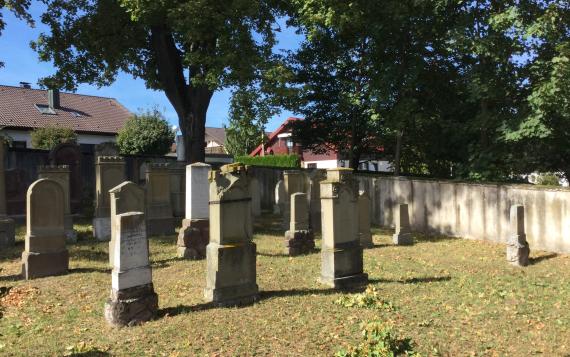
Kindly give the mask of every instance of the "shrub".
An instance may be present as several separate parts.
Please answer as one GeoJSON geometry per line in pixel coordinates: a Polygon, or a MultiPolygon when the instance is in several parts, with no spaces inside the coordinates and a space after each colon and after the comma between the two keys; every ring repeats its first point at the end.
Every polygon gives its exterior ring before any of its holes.
{"type": "Polygon", "coordinates": [[[538,185],[551,186],[560,186],[559,179],[559,178],[556,174],[552,173],[542,173],[544,174],[540,174],[537,178],[536,184],[538,185]]]}
{"type": "Polygon", "coordinates": [[[235,162],[240,162],[247,165],[258,166],[284,167],[287,168],[300,168],[300,159],[298,155],[293,154],[291,155],[277,155],[257,156],[253,157],[249,156],[236,156],[234,159],[235,162]]]}
{"type": "Polygon", "coordinates": [[[31,139],[32,147],[38,149],[51,150],[56,146],[61,143],[73,143],[77,142],[77,134],[72,130],[74,129],[60,127],[50,126],[34,129],[31,133],[31,139]]]}
{"type": "Polygon", "coordinates": [[[356,346],[351,346],[347,349],[341,349],[334,355],[337,357],[364,357],[371,356],[384,357],[407,356],[413,356],[420,357],[418,353],[414,352],[410,338],[400,339],[395,337],[391,328],[377,321],[376,321],[361,324],[364,341],[356,346]]]}
{"type": "Polygon", "coordinates": [[[131,117],[120,131],[117,138],[117,144],[122,155],[163,155],[169,152],[174,141],[174,133],[170,128],[168,123],[159,111],[155,110],[142,113],[131,117]]]}
{"type": "Polygon", "coordinates": [[[389,311],[394,311],[395,309],[392,303],[382,299],[379,293],[373,285],[369,285],[366,290],[362,293],[353,294],[349,295],[344,295],[338,299],[334,301],[335,304],[346,307],[353,307],[364,308],[379,309],[389,311]]]}

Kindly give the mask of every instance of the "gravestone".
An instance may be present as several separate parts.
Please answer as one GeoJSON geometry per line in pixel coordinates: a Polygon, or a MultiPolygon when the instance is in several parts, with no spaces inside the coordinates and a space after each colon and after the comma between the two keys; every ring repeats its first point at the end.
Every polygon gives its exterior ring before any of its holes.
{"type": "Polygon", "coordinates": [[[287,230],[289,228],[290,220],[290,199],[292,194],[300,192],[302,193],[306,193],[305,182],[305,177],[300,170],[287,170],[283,172],[284,182],[284,192],[282,210],[282,225],[284,230],[287,230]]]}
{"type": "Polygon", "coordinates": [[[359,195],[358,202],[359,225],[359,229],[360,243],[363,248],[371,248],[374,246],[371,233],[370,212],[370,197],[366,191],[362,191],[359,195]]]}
{"type": "Polygon", "coordinates": [[[255,217],[259,217],[261,214],[261,199],[260,184],[256,177],[250,177],[250,186],[249,190],[251,195],[252,201],[251,200],[252,216],[255,217]]]}
{"type": "Polygon", "coordinates": [[[147,163],[146,170],[146,196],[147,232],[149,236],[166,235],[173,235],[175,231],[173,212],[171,203],[170,188],[170,171],[167,163],[147,163]]]}
{"type": "Polygon", "coordinates": [[[408,208],[408,204],[401,204],[396,207],[395,213],[395,220],[396,228],[395,233],[393,236],[393,243],[396,245],[413,245],[413,237],[411,231],[408,208]]]}
{"type": "Polygon", "coordinates": [[[73,218],[71,214],[71,208],[69,184],[70,171],[68,165],[47,165],[38,167],[38,178],[48,178],[59,182],[64,191],[64,226],[66,239],[68,243],[72,243],[77,242],[77,233],[74,229],[73,224],[73,218]]]}
{"type": "Polygon", "coordinates": [[[84,186],[83,182],[81,165],[82,157],[80,146],[74,143],[60,143],[50,151],[49,158],[51,165],[67,165],[70,171],[69,182],[70,209],[72,214],[81,211],[81,201],[83,194],[83,190],[84,186]]]}
{"type": "Polygon", "coordinates": [[[275,193],[275,204],[273,209],[273,213],[276,214],[282,214],[283,210],[284,199],[285,193],[284,181],[283,180],[279,180],[276,185],[274,195],[275,193]]]}
{"type": "Polygon", "coordinates": [[[93,232],[96,239],[100,241],[108,241],[111,237],[110,199],[109,190],[125,181],[125,162],[121,157],[115,156],[98,156],[95,169],[96,175],[95,210],[95,214],[93,220],[93,232]]]}
{"type": "Polygon", "coordinates": [[[256,246],[252,241],[251,194],[250,196],[248,177],[244,166],[239,163],[222,166],[221,171],[212,171],[210,178],[210,241],[207,247],[207,267],[205,295],[206,301],[211,302],[217,305],[226,306],[252,303],[256,300],[258,293],[258,287],[256,283],[256,246]]]}
{"type": "Polygon", "coordinates": [[[327,169],[327,179],[321,182],[320,190],[321,194],[322,220],[322,241],[321,258],[322,262],[320,282],[336,289],[359,287],[368,283],[368,275],[363,272],[363,249],[360,243],[358,231],[358,209],[357,205],[358,195],[357,183],[353,176],[352,169],[341,168],[327,169]]]}
{"type": "Polygon", "coordinates": [[[310,222],[310,226],[313,232],[321,232],[321,212],[320,189],[320,182],[326,179],[326,170],[318,169],[310,172],[308,176],[309,184],[309,196],[310,222]]]}
{"type": "Polygon", "coordinates": [[[309,210],[307,198],[307,194],[303,193],[295,193],[291,195],[291,217],[289,230],[285,234],[285,240],[286,254],[293,256],[310,253],[315,249],[314,236],[309,223],[309,210]]]}
{"type": "Polygon", "coordinates": [[[6,193],[6,185],[4,163],[4,156],[5,146],[4,141],[0,138],[0,247],[4,247],[13,246],[15,243],[15,221],[7,216],[6,193]]]}
{"type": "Polygon", "coordinates": [[[206,247],[209,241],[209,184],[208,177],[211,167],[210,165],[203,163],[195,163],[186,166],[186,209],[185,218],[179,231],[177,246],[178,256],[182,258],[195,259],[202,259],[206,257],[206,247]]]}
{"type": "Polygon", "coordinates": [[[176,225],[185,217],[185,186],[186,188],[185,175],[186,167],[184,162],[177,161],[169,163],[170,177],[170,192],[172,209],[173,215],[175,219],[176,225]]]}
{"type": "Polygon", "coordinates": [[[69,257],[66,247],[66,241],[64,225],[65,199],[64,191],[60,183],[54,180],[45,178],[34,181],[27,191],[27,213],[26,222],[25,249],[22,255],[22,275],[28,279],[68,273],[69,257]]]}
{"type": "Polygon", "coordinates": [[[520,205],[513,205],[510,209],[510,235],[507,242],[507,250],[506,248],[507,261],[513,265],[523,267],[529,265],[529,258],[530,250],[529,245],[526,239],[524,220],[524,206],[520,205]]]}
{"type": "MultiPolygon", "coordinates": [[[[145,208],[145,190],[138,185],[130,181],[126,181],[109,190],[110,200],[110,213],[111,217],[117,216],[121,214],[132,212],[144,212],[145,208]]],[[[114,250],[112,249],[115,243],[113,240],[117,235],[111,234],[111,240],[109,243],[109,258],[110,266],[113,266],[114,257],[113,256],[114,250]]],[[[114,226],[117,221],[112,219],[111,220],[111,232],[117,232],[117,230],[114,226]]]]}
{"type": "Polygon", "coordinates": [[[158,297],[153,288],[151,267],[149,263],[149,252],[146,231],[145,215],[141,212],[128,212],[112,216],[113,224],[113,243],[111,249],[113,258],[112,267],[112,286],[110,296],[105,305],[104,312],[105,317],[109,324],[116,326],[132,326],[150,320],[155,316],[158,309],[158,297]]]}

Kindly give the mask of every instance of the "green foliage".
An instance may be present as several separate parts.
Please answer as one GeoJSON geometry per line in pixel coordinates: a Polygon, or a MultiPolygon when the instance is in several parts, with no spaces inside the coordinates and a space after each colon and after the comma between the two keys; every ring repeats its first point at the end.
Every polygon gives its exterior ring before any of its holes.
{"type": "Polygon", "coordinates": [[[251,156],[238,156],[234,158],[234,162],[239,162],[247,165],[258,166],[280,167],[291,168],[300,168],[300,159],[297,155],[293,154],[291,155],[272,155],[249,157],[251,156]]]}
{"type": "Polygon", "coordinates": [[[373,285],[369,285],[363,293],[360,293],[348,295],[343,295],[338,299],[334,301],[335,304],[349,308],[353,307],[377,309],[389,311],[394,311],[395,308],[390,301],[386,301],[381,298],[379,293],[373,285]]]}
{"type": "Polygon", "coordinates": [[[31,133],[31,139],[32,147],[38,149],[51,150],[56,146],[61,143],[73,143],[77,142],[77,134],[72,130],[74,129],[60,127],[50,126],[34,129],[31,133]]]}
{"type": "Polygon", "coordinates": [[[536,184],[538,185],[551,186],[560,186],[559,180],[560,180],[559,176],[554,173],[542,173],[544,174],[540,174],[537,178],[536,184]]]}
{"type": "Polygon", "coordinates": [[[363,339],[365,340],[356,346],[350,346],[347,350],[343,349],[339,351],[334,355],[337,357],[366,357],[371,356],[384,357],[407,356],[415,356],[419,357],[420,353],[415,353],[410,339],[400,339],[395,336],[392,329],[379,321],[374,321],[361,324],[363,339]]]}
{"type": "Polygon", "coordinates": [[[174,141],[174,133],[170,128],[168,123],[161,113],[156,110],[152,110],[136,115],[130,118],[118,134],[117,139],[117,144],[121,153],[125,155],[163,155],[169,152],[174,141]]]}

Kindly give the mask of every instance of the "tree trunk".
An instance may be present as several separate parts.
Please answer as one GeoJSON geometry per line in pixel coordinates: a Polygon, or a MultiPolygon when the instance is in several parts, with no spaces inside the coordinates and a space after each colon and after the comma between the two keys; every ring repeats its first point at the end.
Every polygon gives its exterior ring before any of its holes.
{"type": "Polygon", "coordinates": [[[403,130],[398,130],[396,137],[395,159],[394,162],[394,175],[398,177],[401,173],[401,150],[402,144],[403,130]]]}
{"type": "Polygon", "coordinates": [[[179,114],[179,125],[183,136],[185,161],[188,163],[205,162],[205,149],[206,145],[205,138],[205,132],[206,114],[213,92],[204,86],[199,88],[191,87],[189,90],[189,101],[188,106],[189,110],[181,116],[179,114]]]}

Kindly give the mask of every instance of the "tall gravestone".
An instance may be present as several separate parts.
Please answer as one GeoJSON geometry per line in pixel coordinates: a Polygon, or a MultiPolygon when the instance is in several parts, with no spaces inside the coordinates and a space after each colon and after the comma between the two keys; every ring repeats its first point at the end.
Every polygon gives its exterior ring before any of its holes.
{"type": "Polygon", "coordinates": [[[279,180],[276,185],[275,188],[274,192],[275,198],[275,204],[273,208],[273,213],[276,214],[282,214],[282,213],[284,209],[284,201],[285,191],[284,182],[283,180],[279,180]]]}
{"type": "MultiPolygon", "coordinates": [[[[119,185],[109,190],[111,211],[110,213],[112,218],[121,214],[132,212],[144,212],[145,208],[145,193],[144,189],[134,183],[129,181],[125,181],[119,185]]],[[[117,228],[114,226],[118,221],[111,219],[111,240],[109,243],[109,259],[110,265],[112,268],[114,259],[113,255],[114,251],[113,247],[115,243],[113,239],[117,237],[117,228]]]]}
{"type": "Polygon", "coordinates": [[[27,279],[63,274],[68,271],[69,257],[66,247],[66,241],[64,224],[65,200],[64,191],[60,183],[51,179],[40,179],[31,184],[27,192],[27,207],[25,249],[22,255],[22,275],[27,279]]]}
{"type": "Polygon", "coordinates": [[[70,175],[70,171],[68,165],[47,165],[38,167],[38,178],[48,178],[59,182],[64,191],[64,223],[66,239],[68,243],[73,243],[77,241],[77,233],[74,229],[73,224],[73,217],[71,214],[70,187],[69,179],[70,175]]]}
{"type": "Polygon", "coordinates": [[[395,212],[395,224],[396,226],[395,233],[393,236],[393,243],[396,245],[413,245],[413,238],[411,230],[409,215],[408,206],[407,204],[399,204],[395,212]]]}
{"type": "Polygon", "coordinates": [[[291,216],[289,229],[285,234],[285,240],[286,254],[293,256],[309,253],[313,251],[315,246],[313,233],[310,228],[309,219],[309,209],[307,197],[307,194],[303,193],[296,193],[291,195],[291,216]]]}
{"type": "Polygon", "coordinates": [[[289,228],[290,220],[290,206],[291,204],[290,199],[292,194],[300,192],[302,193],[306,193],[305,182],[305,178],[303,174],[300,170],[287,170],[283,172],[284,182],[284,195],[282,215],[283,221],[282,225],[284,230],[286,230],[289,228]]]}
{"type": "Polygon", "coordinates": [[[359,227],[360,242],[363,248],[370,248],[374,246],[371,233],[370,212],[370,198],[367,192],[365,190],[359,194],[358,201],[359,227]]]}
{"type": "Polygon", "coordinates": [[[162,163],[148,163],[146,169],[146,196],[147,232],[149,236],[166,235],[173,235],[175,231],[173,212],[171,202],[170,181],[168,164],[162,163]]]}
{"type": "Polygon", "coordinates": [[[320,282],[338,289],[357,287],[364,285],[368,282],[368,275],[363,272],[363,252],[358,233],[358,210],[357,206],[358,192],[357,183],[352,174],[352,169],[338,168],[327,170],[327,179],[321,182],[322,232],[322,242],[321,257],[322,261],[320,282]]]}
{"type": "Polygon", "coordinates": [[[75,143],[69,143],[63,143],[59,144],[50,151],[49,158],[51,165],[67,165],[70,171],[69,182],[69,190],[71,213],[77,212],[81,210],[81,200],[83,195],[84,185],[84,181],[82,174],[81,164],[83,159],[80,146],[75,143]]]}
{"type": "Polygon", "coordinates": [[[524,220],[524,206],[520,205],[513,205],[510,209],[510,235],[507,242],[507,250],[506,248],[507,261],[516,266],[527,266],[529,263],[529,258],[530,250],[529,245],[526,239],[524,220]]]}
{"type": "Polygon", "coordinates": [[[321,169],[311,171],[308,176],[309,184],[309,198],[310,220],[310,226],[313,232],[321,232],[321,212],[320,189],[320,182],[326,179],[326,171],[321,169]]]}
{"type": "Polygon", "coordinates": [[[172,209],[175,220],[177,225],[185,216],[185,189],[186,185],[185,178],[185,174],[186,168],[184,162],[176,161],[169,164],[170,175],[170,192],[172,209]]]}
{"type": "Polygon", "coordinates": [[[252,207],[252,216],[255,217],[259,217],[261,214],[261,199],[260,184],[257,178],[253,177],[250,177],[250,186],[249,190],[252,198],[251,209],[252,207]]]}
{"type": "MultiPolygon", "coordinates": [[[[106,319],[111,325],[120,326],[132,326],[150,320],[155,316],[158,309],[158,297],[153,288],[151,267],[149,261],[149,251],[146,230],[145,213],[138,211],[117,214],[112,216],[113,237],[111,241],[112,271],[112,286],[110,296],[105,305],[104,313],[106,319]]],[[[115,200],[115,209],[119,212],[125,209],[140,208],[140,204],[143,200],[143,193],[133,182],[127,182],[111,190],[115,200]],[[137,195],[136,204],[121,201],[129,199],[137,195]]]]}
{"type": "Polygon", "coordinates": [[[251,194],[250,196],[248,177],[244,166],[239,163],[222,166],[221,171],[213,171],[210,177],[210,242],[207,247],[207,266],[205,296],[206,301],[223,306],[245,304],[254,302],[258,294],[258,287],[256,283],[256,246],[252,241],[251,194]]]}
{"type": "Polygon", "coordinates": [[[206,247],[209,241],[209,183],[208,178],[211,166],[204,163],[196,163],[186,166],[186,207],[185,218],[179,231],[177,246],[178,256],[182,258],[195,259],[203,259],[206,255],[206,247]]]}
{"type": "Polygon", "coordinates": [[[115,156],[99,156],[96,160],[96,171],[95,214],[93,221],[93,232],[98,241],[108,241],[111,237],[110,199],[109,190],[125,181],[125,162],[121,157],[115,156]]]}
{"type": "Polygon", "coordinates": [[[0,138],[0,247],[4,247],[13,246],[15,243],[15,223],[12,219],[7,216],[6,195],[5,168],[4,170],[4,156],[5,146],[4,141],[0,138]]]}

